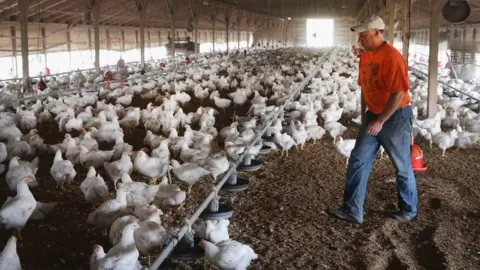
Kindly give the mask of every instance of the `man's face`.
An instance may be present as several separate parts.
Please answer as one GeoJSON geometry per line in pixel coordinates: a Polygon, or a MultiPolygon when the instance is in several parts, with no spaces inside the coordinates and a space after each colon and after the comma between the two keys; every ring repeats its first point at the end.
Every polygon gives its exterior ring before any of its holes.
{"type": "Polygon", "coordinates": [[[358,40],[359,44],[365,49],[373,52],[375,43],[375,39],[377,36],[379,31],[378,30],[370,29],[359,33],[358,40]]]}

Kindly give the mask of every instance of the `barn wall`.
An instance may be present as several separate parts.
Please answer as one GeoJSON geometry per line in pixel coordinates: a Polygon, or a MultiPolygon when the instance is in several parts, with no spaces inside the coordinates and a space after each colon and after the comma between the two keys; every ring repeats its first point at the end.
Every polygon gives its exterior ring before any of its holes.
{"type": "MultiPolygon", "coordinates": [[[[453,64],[460,78],[467,80],[471,80],[480,78],[480,47],[478,43],[480,40],[480,24],[473,24],[471,25],[459,25],[455,26],[441,27],[440,30],[439,64],[443,67],[449,62],[453,64]],[[449,61],[446,52],[448,52],[451,58],[449,61]]],[[[418,62],[428,65],[429,41],[430,31],[428,27],[410,30],[410,45],[409,50],[410,56],[418,62]]],[[[396,38],[395,46],[400,49],[402,44],[400,38],[402,35],[402,31],[396,31],[396,38]]]]}
{"type": "MultiPolygon", "coordinates": [[[[45,66],[49,67],[52,73],[67,71],[71,69],[84,69],[93,67],[94,57],[94,32],[92,26],[82,25],[74,26],[70,28],[65,24],[32,24],[28,26],[29,40],[29,60],[30,74],[35,77],[45,66]],[[67,31],[70,31],[70,38],[71,54],[68,53],[67,31]],[[42,28],[45,28],[46,47],[43,49],[42,28]]],[[[100,66],[115,64],[119,57],[124,57],[125,61],[139,61],[140,35],[138,28],[126,27],[100,26],[100,66]],[[122,30],[124,34],[124,52],[122,52],[122,30]]],[[[0,72],[0,79],[6,79],[22,75],[21,46],[20,27],[18,22],[1,22],[0,27],[0,63],[3,68],[0,72]],[[17,59],[13,58],[12,39],[16,39],[16,47],[17,59]],[[16,31],[16,36],[12,38],[12,28],[16,31]]],[[[145,59],[150,60],[165,57],[166,52],[164,46],[168,41],[168,37],[171,33],[169,28],[145,28],[145,59]]],[[[198,40],[201,44],[201,51],[210,51],[212,47],[212,31],[208,29],[198,29],[198,40]]],[[[216,30],[216,50],[226,50],[226,31],[216,30]]],[[[247,31],[240,31],[241,46],[247,46],[251,32],[247,31]]],[[[232,31],[230,37],[230,48],[235,49],[238,45],[237,31],[232,31]]],[[[178,28],[175,33],[180,37],[190,36],[193,41],[194,33],[188,33],[186,29],[178,28]]]]}
{"type": "Polygon", "coordinates": [[[334,22],[334,45],[348,45],[355,41],[356,36],[355,33],[350,30],[350,29],[354,23],[353,20],[339,19],[335,19],[334,22]]]}

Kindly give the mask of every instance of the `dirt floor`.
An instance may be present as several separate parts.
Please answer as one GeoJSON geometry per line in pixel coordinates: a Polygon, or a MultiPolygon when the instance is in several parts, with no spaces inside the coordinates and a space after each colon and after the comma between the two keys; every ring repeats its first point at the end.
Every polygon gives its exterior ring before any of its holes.
{"type": "MultiPolygon", "coordinates": [[[[309,142],[303,151],[291,150],[288,157],[281,158],[277,152],[264,157],[262,170],[250,174],[251,186],[247,192],[236,195],[234,215],[231,219],[230,234],[232,238],[250,245],[260,256],[252,265],[252,269],[480,269],[480,209],[480,189],[477,184],[480,174],[479,151],[447,151],[447,156],[442,158],[439,148],[430,150],[425,142],[419,142],[424,152],[430,171],[424,174],[417,174],[419,201],[419,217],[415,222],[406,224],[398,223],[387,216],[396,209],[395,184],[387,180],[395,174],[388,157],[376,162],[369,181],[363,225],[352,225],[335,220],[325,213],[328,208],[341,206],[345,173],[345,159],[336,153],[330,137],[326,136],[315,144],[309,142]]],[[[24,240],[18,243],[18,252],[24,269],[89,269],[89,258],[94,244],[101,244],[107,251],[111,246],[103,232],[86,222],[88,214],[92,211],[91,205],[87,204],[78,186],[85,177],[86,169],[79,172],[76,183],[65,191],[57,189],[50,178],[49,170],[53,160],[53,155],[40,156],[41,161],[37,179],[40,185],[32,191],[38,201],[60,203],[46,220],[28,222],[23,231],[24,240]]],[[[169,230],[180,225],[184,217],[192,213],[200,200],[211,190],[212,182],[204,181],[196,185],[187,199],[185,210],[164,209],[163,225],[169,230]]],[[[215,269],[200,260],[195,262],[183,263],[167,260],[161,269],[215,269]]],[[[56,124],[38,128],[46,143],[51,144],[61,142],[63,134],[59,134],[56,124]]],[[[136,150],[142,146],[145,131],[138,127],[133,133],[126,135],[125,141],[134,145],[136,150]]],[[[11,194],[6,184],[0,184],[0,195],[2,200],[11,194]]],[[[12,231],[0,230],[0,245],[6,242],[12,231]]],[[[350,128],[344,138],[355,138],[356,126],[349,124],[350,128]]],[[[221,118],[222,125],[228,124],[232,111],[228,111],[221,118]]],[[[194,100],[188,108],[197,108],[200,101],[194,100]]],[[[147,102],[136,100],[138,106],[144,108],[147,102]]],[[[140,176],[133,174],[132,179],[141,181],[140,176]]],[[[203,106],[211,106],[208,100],[203,106]]],[[[241,116],[246,112],[239,108],[241,116]]],[[[111,191],[113,185],[108,181],[111,191]]],[[[0,181],[5,181],[2,174],[0,181]]]]}

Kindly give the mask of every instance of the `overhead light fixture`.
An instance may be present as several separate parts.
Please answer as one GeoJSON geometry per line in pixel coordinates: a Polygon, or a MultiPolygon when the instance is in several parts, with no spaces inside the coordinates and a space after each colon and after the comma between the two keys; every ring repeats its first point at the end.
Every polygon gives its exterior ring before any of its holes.
{"type": "Polygon", "coordinates": [[[291,17],[288,17],[287,20],[291,20],[291,17]]]}

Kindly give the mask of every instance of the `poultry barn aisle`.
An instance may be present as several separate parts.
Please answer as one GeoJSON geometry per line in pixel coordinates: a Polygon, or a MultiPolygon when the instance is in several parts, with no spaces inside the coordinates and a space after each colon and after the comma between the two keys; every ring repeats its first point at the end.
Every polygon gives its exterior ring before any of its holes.
{"type": "MultiPolygon", "coordinates": [[[[448,138],[456,126],[444,128],[445,119],[453,117],[446,111],[436,119],[426,119],[418,105],[425,96],[425,84],[412,76],[412,95],[419,119],[414,128],[418,129],[417,141],[423,150],[430,171],[417,177],[419,196],[419,216],[417,221],[407,224],[398,223],[386,216],[396,209],[395,174],[387,155],[377,157],[367,190],[365,223],[360,226],[342,223],[328,216],[325,211],[341,203],[345,178],[345,160],[358,130],[359,88],[356,82],[358,60],[348,48],[338,48],[328,53],[296,48],[285,48],[242,56],[213,56],[217,63],[203,58],[204,64],[162,76],[154,68],[143,74],[132,72],[122,88],[118,82],[112,82],[109,89],[90,75],[78,73],[67,84],[55,86],[61,89],[87,83],[89,92],[58,98],[51,97],[14,109],[2,107],[0,157],[4,154],[1,178],[6,184],[0,185],[0,198],[14,197],[22,206],[6,203],[2,209],[2,221],[13,227],[23,227],[7,223],[25,208],[37,207],[21,231],[15,247],[23,269],[102,269],[114,255],[120,258],[120,269],[139,269],[152,263],[160,252],[162,247],[195,210],[228,168],[228,161],[234,160],[245,151],[255,157],[265,144],[274,151],[260,158],[263,167],[257,172],[238,172],[251,181],[248,190],[235,194],[219,191],[219,195],[233,201],[234,214],[228,221],[209,222],[201,220],[192,225],[196,236],[248,255],[235,263],[237,267],[249,265],[251,269],[479,269],[479,215],[480,191],[475,185],[480,171],[475,141],[469,144],[470,151],[449,149],[456,144],[448,145],[426,131],[432,122],[436,133],[448,138]],[[264,140],[248,150],[243,146],[253,141],[265,123],[283,105],[284,110],[268,129],[273,141],[264,140]],[[294,101],[288,101],[294,90],[318,67],[320,71],[294,101]],[[27,177],[34,200],[22,197],[15,190],[16,186],[29,190],[22,182],[27,177]]],[[[227,268],[224,261],[207,256],[208,263],[203,258],[186,262],[167,259],[160,269],[212,269],[227,268]]],[[[3,228],[0,232],[0,243],[6,243],[14,232],[3,228]]],[[[458,117],[475,113],[462,107],[458,117]]],[[[212,250],[207,241],[202,243],[207,253],[212,250]]],[[[444,97],[443,104],[448,107],[448,97],[444,97]]],[[[44,93],[59,90],[47,88],[44,93]]]]}

